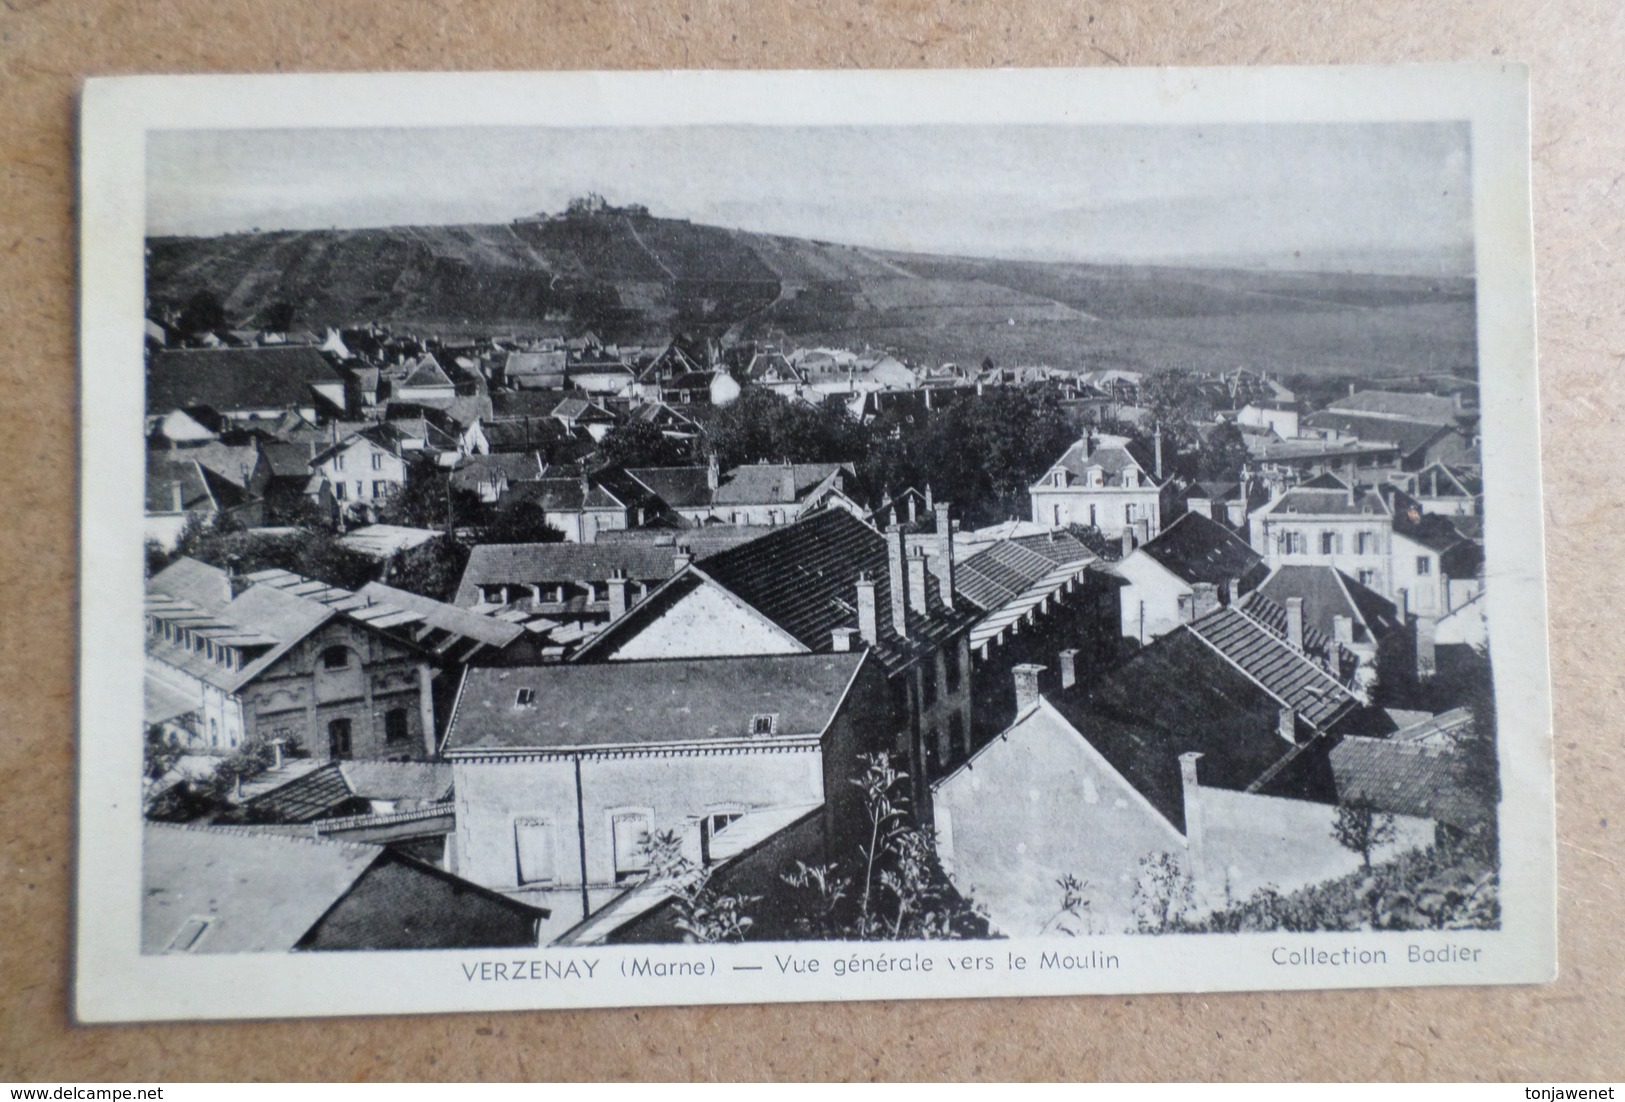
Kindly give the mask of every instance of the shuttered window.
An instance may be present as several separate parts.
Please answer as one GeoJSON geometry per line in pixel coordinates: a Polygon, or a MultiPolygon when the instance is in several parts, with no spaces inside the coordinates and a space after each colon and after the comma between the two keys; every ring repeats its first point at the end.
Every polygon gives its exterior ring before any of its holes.
{"type": "Polygon", "coordinates": [[[551,825],[546,819],[527,817],[515,820],[515,840],[519,884],[552,884],[555,878],[554,852],[551,825]]]}

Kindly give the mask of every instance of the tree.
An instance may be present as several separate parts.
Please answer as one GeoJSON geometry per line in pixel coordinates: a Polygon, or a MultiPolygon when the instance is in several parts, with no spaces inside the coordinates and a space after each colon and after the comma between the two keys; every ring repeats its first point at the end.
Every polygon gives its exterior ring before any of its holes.
{"type": "Polygon", "coordinates": [[[285,333],[292,329],[297,315],[296,309],[290,302],[277,302],[268,307],[265,316],[265,328],[272,332],[285,333]]]}
{"type": "MultiPolygon", "coordinates": [[[[283,569],[342,588],[355,589],[377,577],[379,566],[374,560],[343,545],[333,533],[318,529],[301,529],[291,534],[246,531],[224,516],[214,524],[188,522],[173,552],[163,559],[163,566],[184,555],[213,565],[239,576],[267,569],[283,569]]],[[[154,558],[148,566],[160,562],[154,558]]]]}
{"type": "Polygon", "coordinates": [[[865,772],[849,781],[861,789],[868,834],[851,859],[856,877],[838,871],[838,864],[811,866],[797,860],[795,870],[782,873],[780,879],[797,891],[794,928],[802,937],[873,940],[987,937],[987,917],[953,888],[937,859],[934,833],[913,823],[904,791],[907,774],[897,770],[886,753],[861,756],[865,772]]]}
{"type": "Polygon", "coordinates": [[[1197,463],[1200,477],[1217,481],[1236,482],[1242,467],[1248,463],[1251,457],[1240,429],[1235,423],[1224,421],[1215,426],[1204,440],[1198,453],[1197,463]]]}
{"type": "Polygon", "coordinates": [[[529,501],[518,501],[505,506],[499,506],[487,512],[479,533],[478,543],[555,543],[564,541],[564,533],[548,524],[545,511],[540,505],[529,501]]]}
{"type": "Polygon", "coordinates": [[[452,602],[470,554],[470,548],[451,536],[439,536],[420,545],[395,553],[385,565],[384,580],[392,586],[445,602],[452,602]]]}
{"type": "Polygon", "coordinates": [[[697,943],[739,942],[745,939],[755,920],[745,913],[761,896],[718,892],[711,885],[711,870],[684,855],[682,838],[673,830],[652,833],[646,846],[650,861],[649,879],[670,888],[675,916],[674,925],[682,933],[684,942],[697,943]]]}
{"type": "Polygon", "coordinates": [[[406,482],[375,508],[378,522],[402,526],[453,531],[459,525],[473,523],[481,511],[481,501],[475,492],[453,488],[450,481],[450,472],[440,467],[431,458],[418,458],[408,465],[406,482]]]}
{"type": "Polygon", "coordinates": [[[626,467],[649,467],[682,465],[689,461],[688,449],[684,443],[666,436],[658,426],[646,421],[633,420],[610,431],[599,444],[599,451],[609,463],[626,467]]]}
{"type": "Polygon", "coordinates": [[[185,338],[193,338],[203,333],[225,328],[227,321],[223,305],[213,292],[203,289],[193,294],[183,307],[177,320],[177,327],[185,338]]]}
{"type": "Polygon", "coordinates": [[[1377,812],[1369,801],[1358,799],[1339,806],[1331,834],[1340,845],[1361,856],[1363,868],[1370,870],[1373,851],[1393,842],[1396,836],[1393,816],[1377,812]]]}
{"type": "Polygon", "coordinates": [[[1195,905],[1195,887],[1193,879],[1176,856],[1166,851],[1160,851],[1140,857],[1138,878],[1133,897],[1133,909],[1137,931],[1141,933],[1162,933],[1171,931],[1187,920],[1195,905]]]}

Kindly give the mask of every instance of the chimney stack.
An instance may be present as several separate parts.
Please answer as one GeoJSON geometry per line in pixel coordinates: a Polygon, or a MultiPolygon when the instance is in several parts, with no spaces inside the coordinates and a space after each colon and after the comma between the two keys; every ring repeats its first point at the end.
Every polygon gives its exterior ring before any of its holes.
{"type": "Polygon", "coordinates": [[[1357,471],[1355,462],[1352,458],[1345,462],[1345,476],[1347,484],[1347,504],[1351,507],[1355,506],[1357,501],[1358,487],[1357,471]]]}
{"type": "Polygon", "coordinates": [[[907,494],[908,508],[908,522],[912,524],[916,523],[918,519],[918,502],[914,494],[911,492],[907,494]]]}
{"type": "Polygon", "coordinates": [[[673,561],[673,574],[679,573],[690,565],[692,561],[692,555],[690,551],[686,549],[680,549],[674,554],[673,561]]]}
{"type": "Polygon", "coordinates": [[[1155,429],[1153,437],[1154,449],[1154,474],[1159,483],[1163,477],[1163,444],[1160,423],[1155,429]]]}
{"type": "Polygon", "coordinates": [[[184,500],[183,487],[180,481],[171,481],[172,499],[172,511],[178,513],[184,512],[184,500]]]}
{"type": "Polygon", "coordinates": [[[783,464],[781,479],[781,494],[784,501],[788,503],[796,501],[796,489],[794,467],[787,458],[783,464]]]}
{"type": "Polygon", "coordinates": [[[1079,651],[1076,647],[1060,651],[1058,655],[1061,687],[1063,690],[1072,688],[1076,683],[1076,661],[1079,651]]]}
{"type": "Polygon", "coordinates": [[[1017,664],[1012,669],[1016,702],[1016,710],[1019,715],[1029,710],[1039,702],[1040,696],[1038,679],[1045,666],[1033,664],[1017,664]]]}
{"type": "Polygon", "coordinates": [[[1239,607],[1241,598],[1240,585],[1240,578],[1233,577],[1228,580],[1228,592],[1229,604],[1233,607],[1239,607]]]}
{"type": "MultiPolygon", "coordinates": [[[[944,604],[952,609],[956,601],[955,584],[955,565],[953,533],[953,524],[950,518],[950,504],[946,502],[933,504],[936,528],[935,537],[935,555],[931,563],[939,582],[939,591],[944,604]]],[[[928,484],[926,500],[930,501],[930,488],[928,484]]]]}
{"type": "Polygon", "coordinates": [[[862,575],[856,581],[859,634],[867,646],[873,647],[878,644],[878,620],[875,582],[862,575]]]}
{"type": "Polygon", "coordinates": [[[1134,530],[1132,525],[1125,525],[1121,534],[1121,557],[1126,559],[1131,554],[1135,547],[1135,539],[1134,530]]]}
{"type": "Polygon", "coordinates": [[[917,615],[923,618],[928,615],[927,598],[927,578],[928,566],[921,547],[916,546],[907,558],[908,582],[908,598],[909,608],[917,615]]]}
{"type": "Polygon", "coordinates": [[[1146,518],[1141,518],[1133,522],[1136,535],[1136,539],[1139,544],[1143,544],[1149,541],[1150,537],[1149,526],[1149,520],[1146,518]]]}
{"type": "Polygon", "coordinates": [[[900,637],[908,638],[907,596],[907,571],[902,526],[894,523],[887,528],[886,533],[890,602],[894,630],[900,637]]]}
{"type": "Polygon", "coordinates": [[[1291,744],[1296,745],[1297,740],[1296,733],[1296,713],[1294,708],[1282,706],[1278,711],[1278,733],[1281,738],[1291,744]]]}
{"type": "Polygon", "coordinates": [[[713,494],[718,490],[720,479],[720,469],[718,457],[714,451],[708,454],[707,473],[707,482],[708,488],[713,494]]]}
{"type": "Polygon", "coordinates": [[[1409,618],[1409,613],[1408,590],[1402,587],[1396,590],[1395,599],[1396,608],[1402,623],[1406,622],[1409,618]]]}
{"type": "Polygon", "coordinates": [[[1304,634],[1303,601],[1300,597],[1289,597],[1285,601],[1286,612],[1287,640],[1292,647],[1301,652],[1304,648],[1304,634]]]}
{"type": "Polygon", "coordinates": [[[1182,786],[1184,829],[1192,877],[1197,880],[1201,879],[1204,838],[1200,799],[1200,787],[1196,765],[1203,754],[1196,752],[1187,752],[1179,755],[1182,786]]]}
{"type": "Polygon", "coordinates": [[[1346,647],[1352,646],[1354,641],[1353,634],[1353,622],[1352,617],[1345,615],[1338,615],[1333,617],[1334,637],[1335,642],[1346,647]]]}
{"type": "Polygon", "coordinates": [[[852,639],[854,635],[858,634],[858,630],[850,627],[838,627],[832,630],[832,650],[840,654],[852,651],[852,639]]]}
{"type": "Polygon", "coordinates": [[[609,613],[610,622],[618,620],[625,615],[629,607],[629,593],[630,581],[618,568],[607,581],[609,613]]]}
{"type": "Polygon", "coordinates": [[[1193,619],[1198,619],[1219,608],[1218,590],[1216,584],[1207,582],[1198,582],[1192,584],[1193,596],[1193,619]]]}

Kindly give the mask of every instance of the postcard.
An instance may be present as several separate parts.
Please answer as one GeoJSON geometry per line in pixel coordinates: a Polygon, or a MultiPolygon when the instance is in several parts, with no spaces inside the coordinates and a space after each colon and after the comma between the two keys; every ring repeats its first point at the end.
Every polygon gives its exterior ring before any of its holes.
{"type": "Polygon", "coordinates": [[[82,498],[76,1010],[85,1023],[668,1004],[1547,982],[1556,975],[1554,823],[1532,283],[1527,76],[1517,65],[1396,68],[130,77],[89,81],[82,102],[82,498]]]}

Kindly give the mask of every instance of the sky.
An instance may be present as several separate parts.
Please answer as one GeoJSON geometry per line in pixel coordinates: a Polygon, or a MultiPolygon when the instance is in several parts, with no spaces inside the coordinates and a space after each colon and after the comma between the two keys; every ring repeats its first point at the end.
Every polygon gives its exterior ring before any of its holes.
{"type": "Polygon", "coordinates": [[[642,203],[654,214],[755,231],[908,251],[1015,259],[1158,263],[1225,263],[1239,266],[1471,275],[1473,260],[1468,129],[1460,122],[1244,126],[1030,126],[502,128],[155,132],[149,136],[147,168],[149,235],[205,235],[252,230],[505,222],[535,212],[561,210],[571,197],[598,191],[614,204],[642,203]]]}

